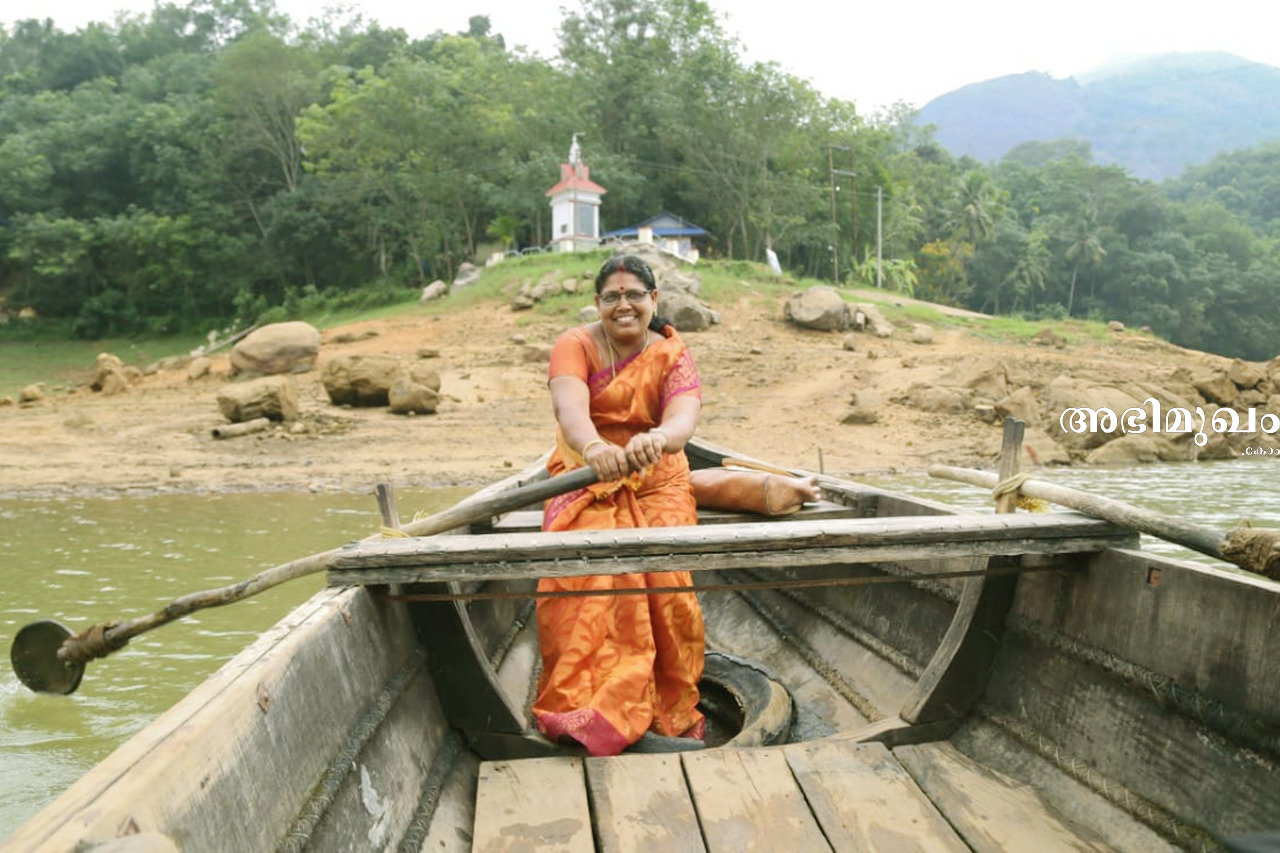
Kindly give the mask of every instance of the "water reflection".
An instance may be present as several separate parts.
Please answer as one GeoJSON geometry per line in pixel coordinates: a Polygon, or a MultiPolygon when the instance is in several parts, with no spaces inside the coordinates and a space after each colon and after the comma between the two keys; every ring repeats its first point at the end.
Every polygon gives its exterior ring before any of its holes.
{"type": "MultiPolygon", "coordinates": [[[[248,494],[216,496],[175,496],[0,502],[0,563],[4,572],[3,597],[0,601],[0,643],[7,651],[18,628],[38,618],[54,618],[75,630],[109,619],[125,620],[157,610],[179,596],[199,590],[223,586],[299,556],[332,548],[376,531],[379,520],[373,497],[360,495],[248,494]]],[[[36,810],[180,698],[292,608],[323,586],[322,576],[299,579],[233,605],[204,611],[134,639],[125,651],[89,664],[81,690],[69,697],[38,696],[25,690],[6,662],[0,670],[0,838],[5,837],[36,810]]],[[[402,512],[434,512],[464,496],[466,488],[398,494],[402,512]]]]}

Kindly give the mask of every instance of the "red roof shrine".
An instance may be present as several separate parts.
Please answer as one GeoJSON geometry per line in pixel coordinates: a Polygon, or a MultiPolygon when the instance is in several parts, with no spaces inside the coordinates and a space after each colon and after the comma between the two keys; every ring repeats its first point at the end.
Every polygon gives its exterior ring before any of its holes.
{"type": "Polygon", "coordinates": [[[579,190],[596,193],[603,195],[607,190],[589,179],[589,167],[579,161],[574,164],[560,163],[561,179],[555,186],[546,191],[545,195],[549,197],[570,190],[579,190]]]}

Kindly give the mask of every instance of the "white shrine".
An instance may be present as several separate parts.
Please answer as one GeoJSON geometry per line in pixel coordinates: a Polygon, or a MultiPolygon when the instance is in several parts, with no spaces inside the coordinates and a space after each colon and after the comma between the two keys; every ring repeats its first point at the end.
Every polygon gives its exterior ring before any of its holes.
{"type": "Polygon", "coordinates": [[[579,134],[574,133],[569,154],[569,162],[560,164],[560,181],[546,192],[552,211],[552,242],[558,246],[559,251],[573,251],[597,248],[600,241],[600,225],[599,210],[602,197],[608,190],[590,180],[589,169],[582,161],[581,148],[578,141],[579,134]]]}

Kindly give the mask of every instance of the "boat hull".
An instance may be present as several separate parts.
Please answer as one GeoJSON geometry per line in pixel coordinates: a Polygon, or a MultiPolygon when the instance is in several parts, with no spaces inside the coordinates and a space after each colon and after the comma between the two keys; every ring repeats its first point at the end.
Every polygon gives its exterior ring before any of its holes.
{"type": "MultiPolygon", "coordinates": [[[[1273,784],[1280,755],[1280,657],[1271,653],[1280,606],[1280,584],[1234,570],[1170,559],[1127,547],[1083,553],[1029,554],[1018,559],[1019,576],[982,672],[939,701],[930,681],[974,579],[944,577],[975,566],[972,555],[867,564],[805,560],[741,562],[695,573],[702,584],[740,588],[702,592],[709,647],[754,661],[793,697],[792,743],[881,742],[927,794],[930,784],[945,801],[948,771],[969,761],[988,777],[1034,790],[1033,798],[1090,844],[1146,850],[1280,828],[1280,787],[1273,784]],[[776,590],[746,589],[753,582],[833,580],[852,577],[899,582],[776,590]]],[[[465,849],[471,844],[482,759],[430,672],[457,652],[433,647],[420,604],[392,598],[386,588],[360,586],[317,593],[79,781],[8,840],[6,850],[74,849],[138,833],[192,851],[310,846],[322,850],[384,848],[465,849]]],[[[518,714],[528,707],[539,661],[530,602],[499,598],[461,605],[478,655],[491,670],[494,687],[518,714]]],[[[831,483],[826,494],[856,517],[889,519],[955,514],[949,507],[854,484],[831,483]]],[[[471,593],[530,588],[477,581],[454,589],[471,593]]],[[[761,761],[764,765],[811,760],[795,752],[761,761]]]]}

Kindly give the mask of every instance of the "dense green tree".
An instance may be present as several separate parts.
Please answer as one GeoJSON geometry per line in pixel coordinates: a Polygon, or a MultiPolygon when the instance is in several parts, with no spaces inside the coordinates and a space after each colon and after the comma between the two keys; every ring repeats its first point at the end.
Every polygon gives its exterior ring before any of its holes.
{"type": "Polygon", "coordinates": [[[1279,146],[1229,153],[1161,187],[1092,161],[1088,145],[1072,140],[1022,145],[993,166],[951,156],[903,105],[865,117],[854,103],[828,98],[779,66],[749,61],[704,0],[586,0],[561,19],[559,55],[553,62],[510,50],[484,14],[472,17],[462,32],[416,39],[339,9],[298,25],[265,0],[188,0],[67,33],[35,19],[0,29],[0,295],[8,306],[31,304],[44,316],[74,320],[77,333],[90,336],[254,316],[272,306],[297,305],[300,293],[333,295],[375,283],[384,290],[442,276],[496,248],[542,246],[550,239],[545,189],[556,181],[573,133],[579,134],[593,178],[609,189],[601,215],[606,229],[625,226],[666,208],[709,229],[711,255],[759,260],[772,248],[790,272],[869,283],[882,268],[888,289],[983,310],[1098,317],[1148,325],[1179,343],[1254,358],[1267,358],[1280,313],[1272,292],[1280,265],[1279,146]]]}

